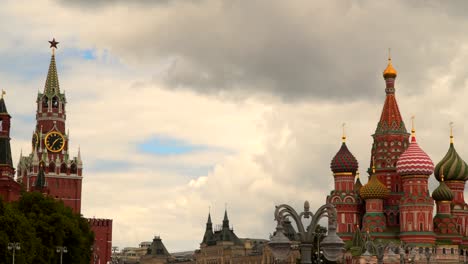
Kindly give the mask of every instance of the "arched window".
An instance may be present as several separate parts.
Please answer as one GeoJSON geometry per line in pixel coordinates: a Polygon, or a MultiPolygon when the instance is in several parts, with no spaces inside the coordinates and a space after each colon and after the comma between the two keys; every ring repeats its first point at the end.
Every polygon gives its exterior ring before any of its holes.
{"type": "Polygon", "coordinates": [[[52,98],[52,107],[54,108],[58,108],[59,104],[58,98],[55,96],[52,98]]]}
{"type": "Polygon", "coordinates": [[[49,173],[55,173],[55,166],[54,162],[51,162],[49,165],[49,173]]]}
{"type": "Polygon", "coordinates": [[[48,99],[45,95],[42,99],[42,105],[44,108],[48,108],[48,99]]]}
{"type": "Polygon", "coordinates": [[[67,173],[67,168],[65,163],[62,163],[60,169],[60,173],[65,174],[67,173]]]}
{"type": "Polygon", "coordinates": [[[74,162],[71,166],[71,170],[70,168],[71,174],[76,174],[77,172],[77,168],[75,163],[74,162]]]}

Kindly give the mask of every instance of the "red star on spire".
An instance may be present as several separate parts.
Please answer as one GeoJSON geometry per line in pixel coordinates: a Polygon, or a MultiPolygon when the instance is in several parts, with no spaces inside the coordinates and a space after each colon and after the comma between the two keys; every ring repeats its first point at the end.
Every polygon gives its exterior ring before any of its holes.
{"type": "Polygon", "coordinates": [[[50,48],[54,48],[57,49],[57,45],[60,43],[54,40],[56,39],[54,37],[52,41],[48,41],[50,44],[50,48]]]}

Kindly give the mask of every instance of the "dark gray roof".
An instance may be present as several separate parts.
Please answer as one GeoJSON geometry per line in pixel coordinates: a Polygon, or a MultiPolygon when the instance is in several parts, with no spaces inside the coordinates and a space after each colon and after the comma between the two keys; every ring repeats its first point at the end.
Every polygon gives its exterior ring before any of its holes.
{"type": "Polygon", "coordinates": [[[148,254],[154,256],[162,256],[169,257],[170,255],[169,253],[162,242],[161,238],[159,236],[155,236],[151,245],[149,249],[148,250],[148,254]]]}

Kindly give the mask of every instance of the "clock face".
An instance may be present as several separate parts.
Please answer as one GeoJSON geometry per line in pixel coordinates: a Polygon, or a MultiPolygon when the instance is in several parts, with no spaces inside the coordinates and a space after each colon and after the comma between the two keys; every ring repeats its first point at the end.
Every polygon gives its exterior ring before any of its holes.
{"type": "Polygon", "coordinates": [[[39,141],[39,138],[37,133],[34,133],[32,139],[32,143],[33,149],[36,149],[38,145],[39,141]]]}
{"type": "Polygon", "coordinates": [[[48,133],[45,138],[45,145],[48,150],[52,152],[59,152],[64,149],[65,143],[65,139],[63,135],[59,132],[55,131],[48,133]]]}

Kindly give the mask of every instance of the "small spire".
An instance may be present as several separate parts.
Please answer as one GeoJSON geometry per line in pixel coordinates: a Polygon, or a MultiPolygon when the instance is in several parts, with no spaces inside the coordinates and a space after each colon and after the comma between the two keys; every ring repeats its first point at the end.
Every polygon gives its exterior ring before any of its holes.
{"type": "Polygon", "coordinates": [[[453,124],[455,123],[451,122],[449,123],[450,129],[450,143],[452,144],[454,143],[453,134],[453,124]]]}
{"type": "Polygon", "coordinates": [[[1,99],[5,98],[4,97],[5,94],[6,96],[6,92],[3,88],[1,94],[1,99]]]}
{"type": "Polygon", "coordinates": [[[345,143],[346,142],[345,127],[346,124],[344,122],[342,125],[342,142],[345,143]]]}
{"type": "Polygon", "coordinates": [[[415,117],[414,114],[411,118],[412,126],[412,131],[411,129],[412,137],[415,137],[415,128],[414,121],[415,117]]]}
{"type": "Polygon", "coordinates": [[[356,173],[356,178],[359,179],[360,179],[360,173],[358,170],[356,173]]]}

